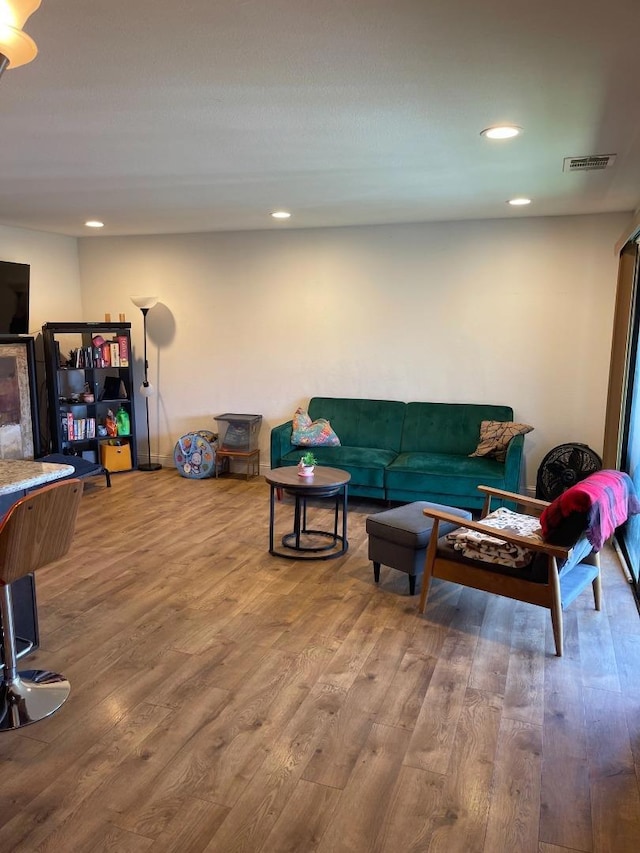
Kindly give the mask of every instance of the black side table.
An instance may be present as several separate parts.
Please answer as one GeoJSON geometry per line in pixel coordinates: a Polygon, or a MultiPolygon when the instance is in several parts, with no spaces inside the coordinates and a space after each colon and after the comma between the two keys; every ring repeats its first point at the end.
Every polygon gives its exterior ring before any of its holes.
{"type": "Polygon", "coordinates": [[[326,560],[343,556],[348,551],[347,527],[348,505],[348,484],[351,478],[348,472],[338,469],[316,466],[312,476],[306,477],[298,476],[297,466],[288,466],[271,470],[264,476],[270,487],[269,554],[289,559],[326,560]],[[276,492],[283,489],[294,497],[294,510],[293,531],[282,536],[282,545],[285,550],[278,550],[274,547],[275,503],[276,492]],[[307,528],[307,499],[335,497],[334,519],[333,532],[307,528]],[[310,537],[324,539],[328,541],[320,545],[309,542],[310,537]],[[340,509],[341,511],[341,532],[339,533],[340,509]]]}

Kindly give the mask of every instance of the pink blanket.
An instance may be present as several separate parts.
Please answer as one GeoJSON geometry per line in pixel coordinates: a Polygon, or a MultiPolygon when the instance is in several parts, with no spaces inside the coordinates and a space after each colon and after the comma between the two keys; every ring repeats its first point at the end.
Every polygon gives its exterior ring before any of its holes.
{"type": "Polygon", "coordinates": [[[555,530],[574,513],[584,513],[587,520],[585,533],[594,550],[599,551],[618,526],[624,523],[630,515],[640,513],[640,503],[632,481],[628,474],[614,470],[603,470],[590,475],[567,490],[543,511],[540,520],[544,540],[551,539],[555,530]]]}

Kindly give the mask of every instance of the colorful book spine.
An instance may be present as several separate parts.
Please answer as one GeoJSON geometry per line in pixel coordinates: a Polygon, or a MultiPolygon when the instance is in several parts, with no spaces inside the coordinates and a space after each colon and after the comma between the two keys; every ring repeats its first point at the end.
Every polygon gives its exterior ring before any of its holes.
{"type": "Polygon", "coordinates": [[[128,338],[124,335],[118,335],[117,338],[119,357],[120,367],[129,367],[129,353],[128,338]]]}

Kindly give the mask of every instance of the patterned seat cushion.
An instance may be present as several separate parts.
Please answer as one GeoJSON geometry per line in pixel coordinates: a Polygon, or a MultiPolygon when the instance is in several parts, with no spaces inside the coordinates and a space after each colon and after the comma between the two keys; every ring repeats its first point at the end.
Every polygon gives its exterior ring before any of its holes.
{"type": "MultiPolygon", "coordinates": [[[[534,552],[515,544],[504,541],[488,533],[480,532],[466,528],[459,528],[446,536],[449,543],[466,558],[517,568],[523,568],[533,561],[534,552]]],[[[505,530],[519,535],[533,538],[543,543],[539,518],[517,513],[505,508],[499,508],[482,519],[480,523],[490,528],[505,530]]]]}

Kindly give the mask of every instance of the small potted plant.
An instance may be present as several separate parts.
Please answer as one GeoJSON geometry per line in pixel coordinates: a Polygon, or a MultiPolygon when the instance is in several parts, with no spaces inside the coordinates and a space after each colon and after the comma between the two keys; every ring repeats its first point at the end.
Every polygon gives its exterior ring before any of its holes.
{"type": "Polygon", "coordinates": [[[298,466],[298,476],[311,476],[314,470],[314,466],[318,463],[314,455],[311,451],[307,451],[300,459],[298,466]]]}

